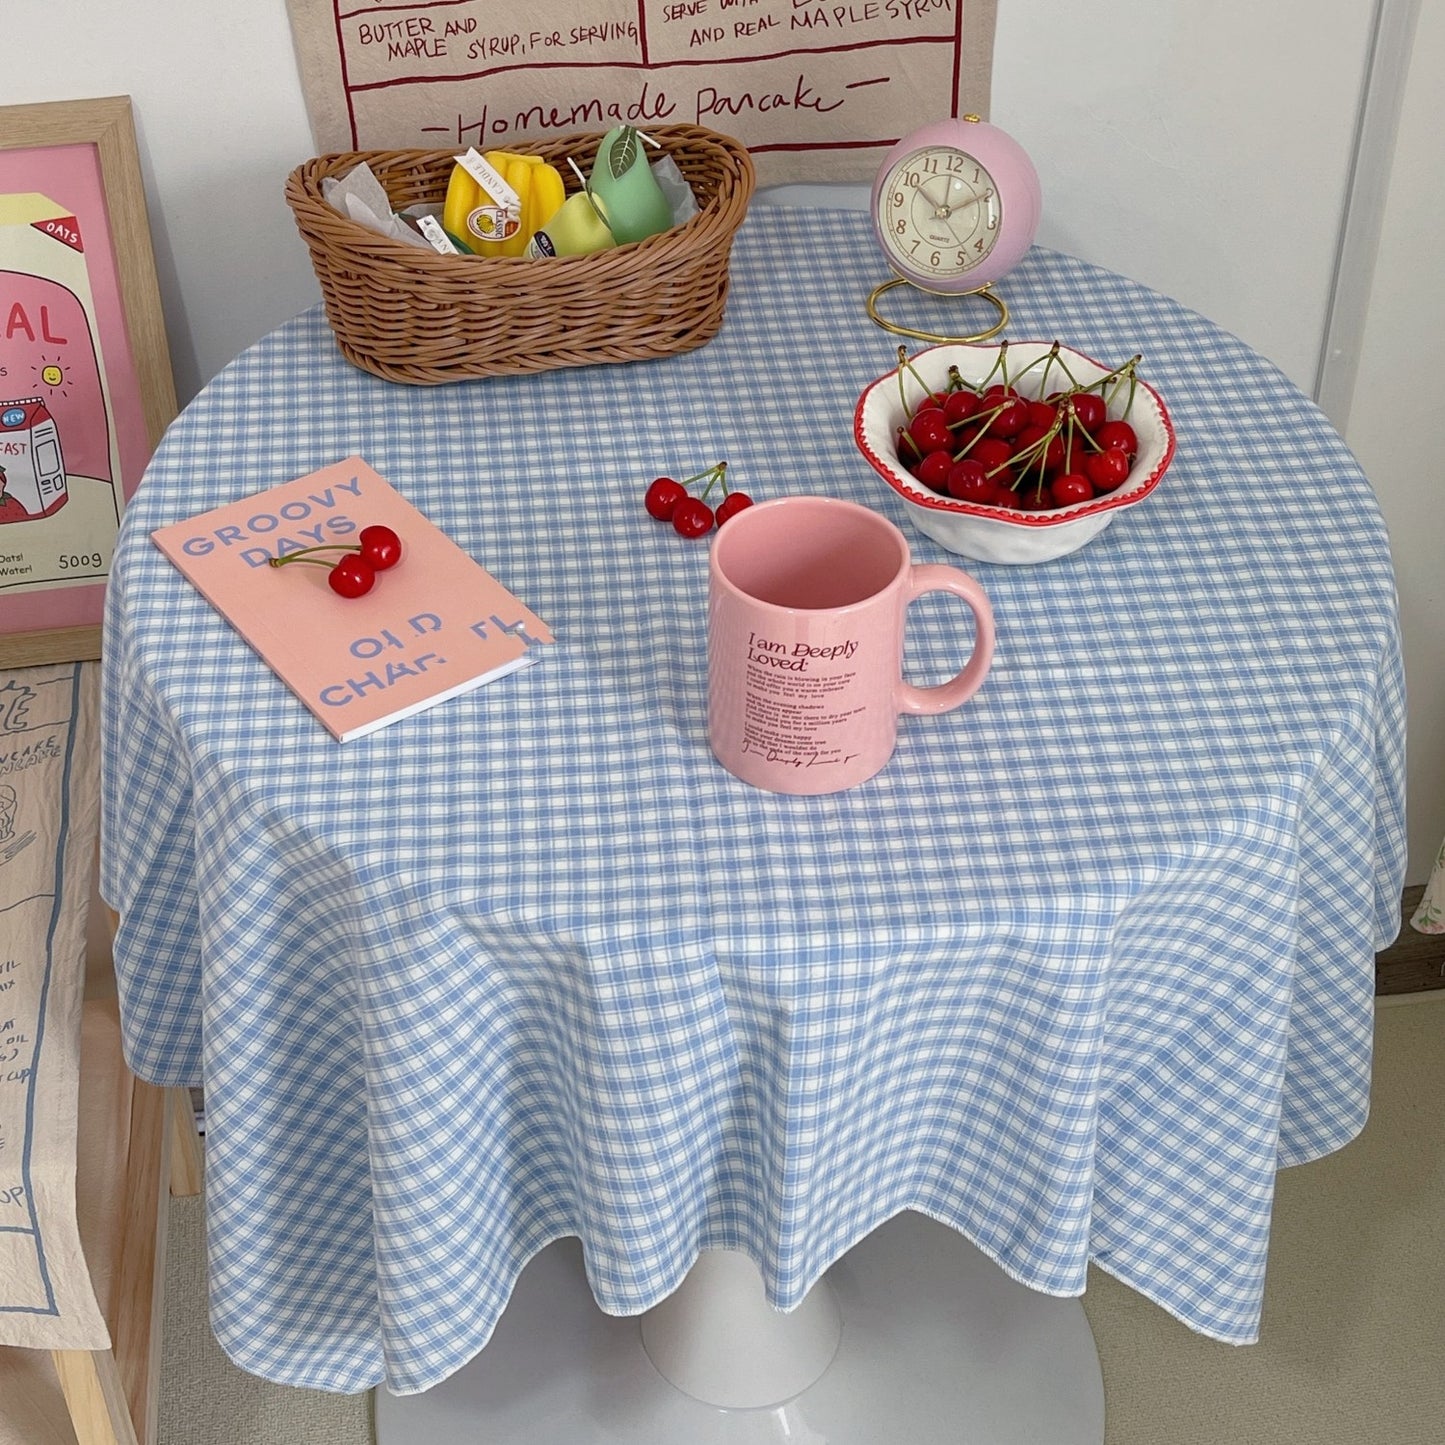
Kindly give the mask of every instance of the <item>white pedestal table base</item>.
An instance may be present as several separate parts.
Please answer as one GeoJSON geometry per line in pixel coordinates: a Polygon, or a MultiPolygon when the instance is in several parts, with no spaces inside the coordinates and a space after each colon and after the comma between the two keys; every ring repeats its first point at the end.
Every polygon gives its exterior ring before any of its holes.
{"type": "MultiPolygon", "coordinates": [[[[806,1445],[1104,1445],[1104,1408],[1101,1372],[1091,1332],[1079,1301],[1054,1299],[1016,1284],[955,1231],[908,1212],[872,1233],[827,1273],[824,1298],[799,1308],[802,1392],[782,1402],[749,1408],[724,1407],[691,1397],[679,1384],[717,1398],[752,1398],[769,1387],[763,1352],[738,1346],[736,1390],[730,1394],[727,1360],[710,1370],[706,1357],[739,1322],[737,1270],[710,1268],[709,1256],[671,1299],[639,1320],[599,1312],[584,1278],[580,1245],[574,1238],[557,1242],[529,1264],[490,1343],[473,1362],[425,1394],[403,1397],[376,1391],[376,1445],[806,1445]],[[706,1320],[695,1301],[710,1289],[720,1291],[722,1325],[706,1320]],[[694,1349],[676,1333],[699,1328],[707,1344],[694,1349]],[[836,1350],[828,1363],[830,1318],[837,1321],[836,1350]],[[658,1367],[675,1370],[673,1384],[658,1367]]],[[[756,1285],[757,1324],[767,1335],[793,1318],[770,1310],[756,1285]]]]}

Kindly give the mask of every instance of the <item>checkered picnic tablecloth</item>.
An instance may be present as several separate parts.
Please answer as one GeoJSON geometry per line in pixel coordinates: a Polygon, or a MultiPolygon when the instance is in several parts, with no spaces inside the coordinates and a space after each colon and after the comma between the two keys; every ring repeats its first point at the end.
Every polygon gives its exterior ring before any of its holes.
{"type": "MultiPolygon", "coordinates": [[[[1111,361],[1139,352],[1178,429],[1177,459],[1156,493],[1072,557],[1037,567],[971,564],[998,612],[997,662],[978,697],[952,715],[904,720],[897,755],[877,779],[837,796],[783,798],[748,788],[714,763],[705,734],[706,542],[686,542],[642,511],[645,482],[723,459],[754,497],[820,491],[862,500],[905,526],[920,561],[956,560],[915,532],[850,440],[854,399],[897,351],[862,309],[881,268],[861,214],[757,208],[737,237],[727,324],[706,348],[663,361],[428,388],[390,386],[344,363],[318,310],[281,327],[217,376],[168,433],[125,517],[106,619],[104,894],[125,915],[117,950],[129,1058],[145,1078],[206,1087],[210,1285],[216,1335],[247,1370],[299,1386],[415,1392],[445,1377],[485,1344],[524,1262],[558,1236],[581,1236],[595,1298],[610,1313],[639,1313],[669,1294],[706,1246],[748,1251],[777,1306],[789,1308],[850,1245],[906,1207],[944,1220],[1037,1290],[1078,1295],[1092,1259],[1206,1335],[1243,1343],[1257,1334],[1275,1169],[1340,1147],[1366,1119],[1372,1031],[1373,952],[1395,934],[1402,869],[1402,676],[1388,540],[1367,481],[1315,407],[1247,346],[1169,300],[1104,271],[1037,248],[1004,283],[1015,338],[1057,339],[1111,361]],[[150,530],[357,452],[552,624],[559,641],[536,666],[360,740],[338,746],[148,541],[150,530]]],[[[960,612],[941,599],[915,605],[908,639],[914,680],[936,681],[956,664],[960,612]]],[[[917,297],[918,321],[945,325],[957,304],[917,297]]]]}

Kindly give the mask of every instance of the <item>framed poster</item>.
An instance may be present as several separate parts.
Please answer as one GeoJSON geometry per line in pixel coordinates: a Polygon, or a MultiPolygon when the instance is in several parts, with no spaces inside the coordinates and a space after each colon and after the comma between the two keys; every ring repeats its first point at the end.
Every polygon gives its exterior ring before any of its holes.
{"type": "Polygon", "coordinates": [[[98,658],[104,594],[121,513],[177,407],[153,258],[129,97],[0,107],[0,667],[98,658]]]}

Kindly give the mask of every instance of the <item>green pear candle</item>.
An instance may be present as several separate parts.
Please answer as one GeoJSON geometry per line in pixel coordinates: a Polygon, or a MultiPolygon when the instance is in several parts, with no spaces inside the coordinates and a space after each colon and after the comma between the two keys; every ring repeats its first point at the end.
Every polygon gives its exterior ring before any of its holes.
{"type": "Polygon", "coordinates": [[[600,143],[590,178],[590,192],[603,202],[607,221],[619,245],[634,242],[668,229],[673,225],[671,208],[648,163],[641,133],[632,125],[620,125],[607,132],[600,143]]]}

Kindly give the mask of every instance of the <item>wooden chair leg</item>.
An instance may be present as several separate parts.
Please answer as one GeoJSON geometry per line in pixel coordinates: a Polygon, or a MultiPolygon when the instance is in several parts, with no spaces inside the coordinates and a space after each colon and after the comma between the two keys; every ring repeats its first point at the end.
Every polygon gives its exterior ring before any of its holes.
{"type": "Polygon", "coordinates": [[[173,1128],[170,1118],[170,1091],[133,1079],[130,1116],[130,1139],[126,1176],[126,1196],[117,1274],[113,1284],[109,1324],[119,1379],[141,1445],[154,1440],[159,1391],[160,1338],[169,1196],[167,1187],[173,1128]]]}
{"type": "MultiPolygon", "coordinates": [[[[202,1155],[199,1136],[195,1128],[188,1089],[177,1088],[168,1090],[169,1133],[171,1137],[170,1192],[173,1196],[186,1197],[200,1194],[202,1187],[202,1155]]],[[[118,913],[107,906],[105,910],[108,929],[113,942],[120,921],[118,913]]]]}
{"type": "MultiPolygon", "coordinates": [[[[171,1146],[170,1193],[178,1197],[194,1196],[202,1191],[201,1159],[201,1148],[187,1089],[177,1088],[167,1092],[171,1095],[169,1102],[171,1146]]],[[[116,911],[105,906],[106,923],[113,943],[121,919],[116,911]]]]}
{"type": "Polygon", "coordinates": [[[202,1191],[202,1151],[200,1137],[196,1128],[189,1089],[175,1087],[167,1090],[172,1133],[170,1171],[170,1192],[172,1196],[185,1197],[197,1195],[202,1191]]]}
{"type": "Polygon", "coordinates": [[[77,1440],[79,1445],[139,1445],[114,1355],[107,1351],[55,1350],[52,1356],[77,1440]]]}

